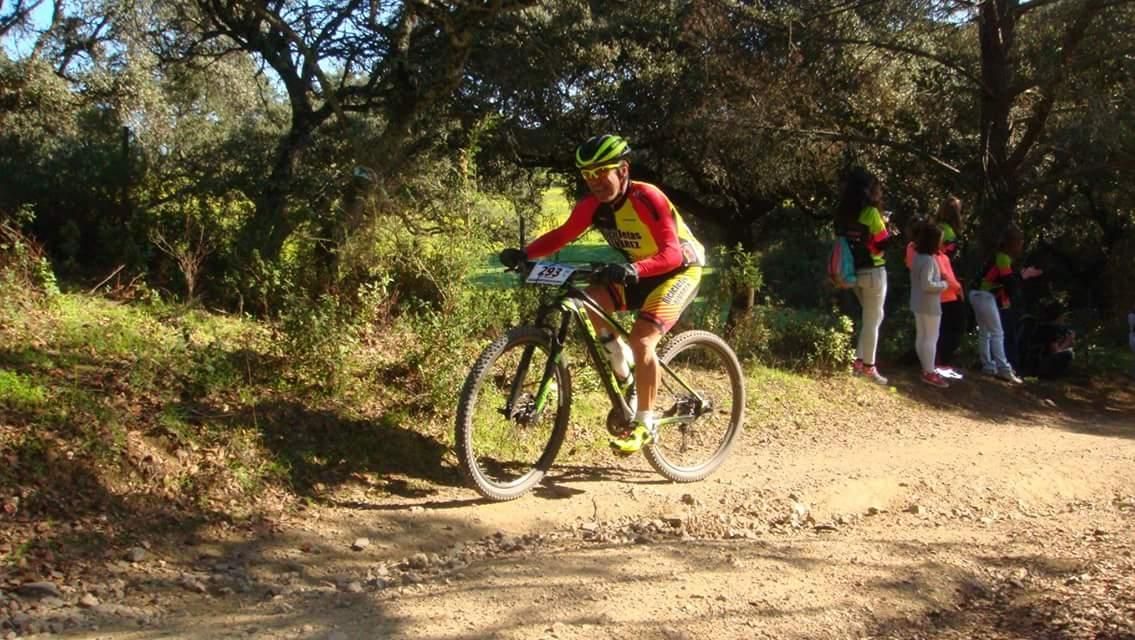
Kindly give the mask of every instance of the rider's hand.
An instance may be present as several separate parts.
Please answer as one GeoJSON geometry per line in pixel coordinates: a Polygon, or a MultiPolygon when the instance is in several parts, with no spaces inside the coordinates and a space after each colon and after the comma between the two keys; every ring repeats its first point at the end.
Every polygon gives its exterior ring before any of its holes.
{"type": "Polygon", "coordinates": [[[500,252],[499,257],[500,262],[507,268],[515,268],[528,259],[524,250],[515,248],[506,248],[500,252]]]}
{"type": "Polygon", "coordinates": [[[622,263],[613,263],[605,266],[601,273],[604,280],[610,283],[617,284],[635,284],[638,280],[638,272],[632,264],[622,263]]]}

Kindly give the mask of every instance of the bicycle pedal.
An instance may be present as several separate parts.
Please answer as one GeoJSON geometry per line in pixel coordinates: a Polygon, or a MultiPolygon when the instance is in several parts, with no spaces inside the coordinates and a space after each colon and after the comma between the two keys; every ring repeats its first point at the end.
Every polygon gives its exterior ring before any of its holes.
{"type": "Polygon", "coordinates": [[[613,443],[609,443],[610,448],[612,452],[616,457],[623,458],[627,458],[638,452],[627,451],[623,450],[613,443]]]}

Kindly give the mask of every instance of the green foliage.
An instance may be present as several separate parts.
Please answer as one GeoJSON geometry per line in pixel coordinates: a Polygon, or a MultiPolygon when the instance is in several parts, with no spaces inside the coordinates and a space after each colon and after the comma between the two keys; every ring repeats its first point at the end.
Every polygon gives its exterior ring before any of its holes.
{"type": "Polygon", "coordinates": [[[279,323],[281,333],[278,345],[296,382],[306,387],[320,389],[327,393],[334,393],[342,388],[344,357],[353,352],[357,341],[357,313],[338,296],[324,295],[313,301],[300,297],[286,301],[279,323]]]}
{"type": "Polygon", "coordinates": [[[10,410],[23,411],[37,409],[43,406],[47,400],[46,390],[29,377],[7,369],[0,368],[0,405],[10,410]]]}
{"type": "Polygon", "coordinates": [[[845,316],[814,310],[757,306],[734,330],[728,337],[729,342],[741,359],[756,360],[768,366],[780,367],[796,371],[828,371],[837,370],[850,364],[853,355],[852,340],[852,321],[845,316]]]}
{"type": "Polygon", "coordinates": [[[905,287],[900,291],[887,290],[890,301],[880,331],[878,347],[878,352],[884,360],[899,361],[913,353],[915,344],[916,328],[914,317],[906,303],[909,298],[909,288],[905,287]],[[902,304],[893,304],[897,301],[902,301],[902,304]]]}
{"type": "Polygon", "coordinates": [[[750,253],[737,244],[733,247],[720,246],[713,249],[709,259],[710,267],[705,270],[698,291],[698,296],[682,316],[682,324],[720,333],[725,331],[729,310],[736,297],[751,288],[759,295],[764,283],[763,271],[760,266],[760,254],[750,253]]]}
{"type": "Polygon", "coordinates": [[[469,364],[481,348],[506,328],[530,317],[536,303],[536,292],[531,288],[508,286],[501,288],[488,288],[469,283],[470,278],[483,260],[483,249],[474,244],[477,249],[463,255],[463,259],[446,261],[424,260],[416,263],[429,274],[423,280],[433,283],[445,283],[435,304],[428,303],[429,298],[418,297],[416,302],[407,305],[404,321],[416,339],[406,354],[406,364],[416,375],[418,383],[436,408],[444,410],[454,406],[469,364]]]}
{"type": "Polygon", "coordinates": [[[762,247],[759,265],[765,276],[765,290],[762,299],[770,304],[802,308],[827,308],[832,291],[826,284],[826,262],[831,245],[831,231],[827,221],[821,225],[798,208],[780,207],[770,213],[758,232],[759,241],[762,247]]]}
{"type": "Polygon", "coordinates": [[[717,283],[718,287],[733,294],[749,289],[758,290],[762,289],[764,285],[764,277],[761,265],[761,259],[760,255],[747,251],[739,244],[733,246],[720,246],[715,249],[711,262],[716,265],[719,272],[717,283]]]}
{"type": "Polygon", "coordinates": [[[30,207],[24,207],[9,221],[0,216],[0,293],[5,289],[23,289],[33,291],[50,298],[57,296],[60,292],[57,280],[48,257],[39,245],[19,230],[21,224],[26,224],[34,219],[34,213],[30,207]]]}

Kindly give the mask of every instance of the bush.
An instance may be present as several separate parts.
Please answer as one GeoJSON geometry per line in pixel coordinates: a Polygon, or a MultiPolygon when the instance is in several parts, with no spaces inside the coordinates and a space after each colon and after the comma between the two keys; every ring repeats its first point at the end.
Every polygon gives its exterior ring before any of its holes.
{"type": "Polygon", "coordinates": [[[725,332],[730,311],[737,297],[748,290],[759,292],[764,284],[763,274],[759,265],[760,255],[746,251],[739,244],[733,247],[723,246],[715,248],[709,256],[710,268],[705,270],[699,288],[698,296],[682,316],[681,323],[675,330],[679,331],[691,328],[701,329],[721,334],[725,332]]]}
{"type": "Polygon", "coordinates": [[[341,296],[326,294],[313,301],[301,296],[294,296],[284,304],[279,324],[279,347],[295,383],[331,394],[341,392],[350,370],[349,358],[358,351],[361,335],[371,314],[362,309],[357,301],[341,296]]]}
{"type": "Polygon", "coordinates": [[[50,298],[60,293],[55,274],[45,252],[39,244],[21,232],[20,225],[30,223],[34,217],[34,213],[26,209],[11,217],[0,216],[0,284],[6,287],[31,291],[50,298]]]}
{"type": "Polygon", "coordinates": [[[760,264],[761,255],[744,250],[738,243],[735,247],[722,246],[716,249],[712,258],[714,263],[718,265],[718,289],[728,293],[731,297],[750,288],[759,291],[764,285],[764,277],[760,264]]]}
{"type": "Polygon", "coordinates": [[[834,370],[848,366],[853,356],[852,335],[852,322],[847,316],[814,310],[759,306],[737,325],[727,339],[741,359],[762,361],[766,365],[799,371],[806,370],[834,370]]]}

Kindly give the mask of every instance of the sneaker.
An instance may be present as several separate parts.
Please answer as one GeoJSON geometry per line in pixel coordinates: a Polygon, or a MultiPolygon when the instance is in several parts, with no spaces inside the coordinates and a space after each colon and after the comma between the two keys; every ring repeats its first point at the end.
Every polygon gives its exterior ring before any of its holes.
{"type": "Polygon", "coordinates": [[[993,377],[997,377],[997,370],[992,368],[982,368],[982,374],[986,376],[993,377]]]}
{"type": "Polygon", "coordinates": [[[947,366],[937,367],[935,372],[942,377],[948,379],[952,379],[959,380],[964,379],[964,375],[956,369],[947,366]]]}
{"type": "Polygon", "coordinates": [[[996,377],[1014,384],[1022,384],[1023,380],[1019,377],[1010,369],[997,371],[996,377]]]}
{"type": "Polygon", "coordinates": [[[854,361],[852,367],[852,375],[862,375],[864,371],[865,367],[862,359],[856,359],[854,361]]]}
{"type": "Polygon", "coordinates": [[[653,431],[646,425],[640,422],[633,422],[631,431],[624,437],[612,436],[609,440],[609,445],[616,455],[625,456],[631,455],[642,449],[642,447],[654,441],[653,431]]]}
{"type": "Polygon", "coordinates": [[[935,371],[936,372],[922,372],[920,377],[922,382],[929,385],[940,388],[948,388],[949,384],[943,377],[942,375],[935,371]]]}
{"type": "Polygon", "coordinates": [[[880,374],[875,366],[863,366],[862,375],[873,382],[882,385],[886,385],[889,380],[880,374]]]}

